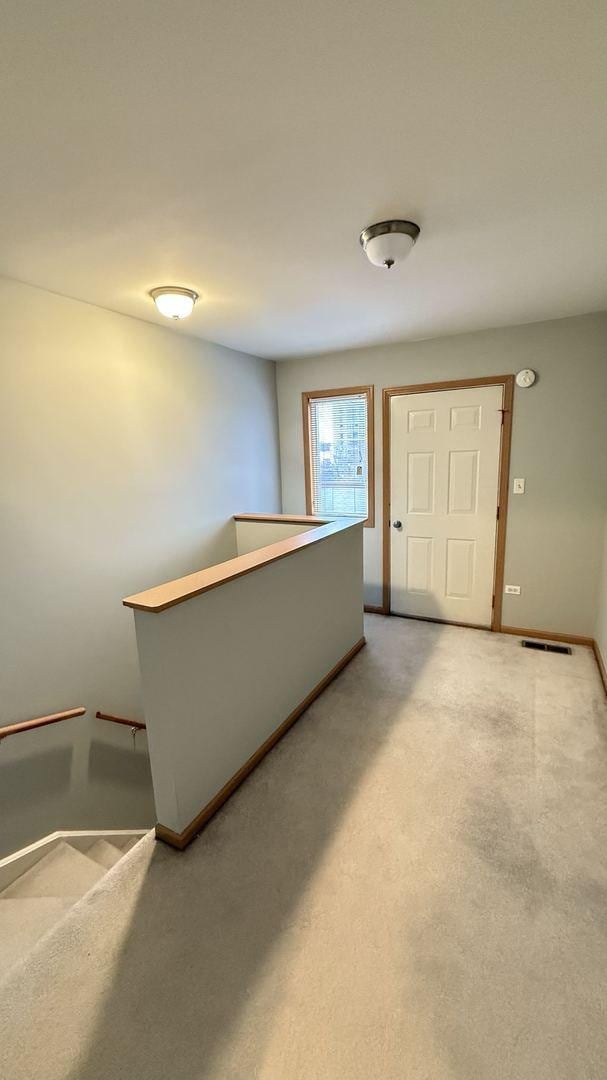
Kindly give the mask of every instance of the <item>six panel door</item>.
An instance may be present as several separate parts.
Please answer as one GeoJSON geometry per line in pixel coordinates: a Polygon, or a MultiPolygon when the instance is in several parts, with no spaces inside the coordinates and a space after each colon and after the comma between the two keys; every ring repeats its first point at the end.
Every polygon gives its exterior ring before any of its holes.
{"type": "Polygon", "coordinates": [[[391,582],[391,610],[397,614],[414,615],[490,627],[492,615],[502,419],[502,385],[392,396],[391,401],[391,503],[390,514],[391,582]]]}

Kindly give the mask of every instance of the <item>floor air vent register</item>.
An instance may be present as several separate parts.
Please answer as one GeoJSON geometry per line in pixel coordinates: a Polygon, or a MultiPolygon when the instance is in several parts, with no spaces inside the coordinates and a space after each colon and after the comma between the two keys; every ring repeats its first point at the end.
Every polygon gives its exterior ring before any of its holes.
{"type": "Polygon", "coordinates": [[[525,648],[562,654],[571,655],[572,653],[571,646],[555,644],[523,639],[521,645],[525,648]]]}

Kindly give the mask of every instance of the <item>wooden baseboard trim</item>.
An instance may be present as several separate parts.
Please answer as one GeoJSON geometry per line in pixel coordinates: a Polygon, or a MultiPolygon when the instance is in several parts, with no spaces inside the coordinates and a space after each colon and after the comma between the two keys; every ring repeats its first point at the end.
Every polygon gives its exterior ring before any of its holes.
{"type": "Polygon", "coordinates": [[[594,639],[590,637],[536,630],[506,626],[502,626],[500,632],[522,637],[556,641],[594,648],[594,639]]]}
{"type": "Polygon", "coordinates": [[[607,694],[607,666],[599,648],[598,642],[594,639],[593,644],[593,649],[603,686],[606,694],[607,694]]]}
{"type": "Polygon", "coordinates": [[[305,711],[347,665],[366,643],[364,635],[338,662],[230,779],[182,832],[178,833],[160,823],[156,825],[155,834],[158,839],[179,850],[183,850],[201,831],[213,816],[268,753],[301,716],[305,711]]]}
{"type": "Polygon", "coordinates": [[[383,615],[387,613],[382,606],[369,605],[365,604],[364,607],[364,611],[367,613],[379,614],[383,615]]]}

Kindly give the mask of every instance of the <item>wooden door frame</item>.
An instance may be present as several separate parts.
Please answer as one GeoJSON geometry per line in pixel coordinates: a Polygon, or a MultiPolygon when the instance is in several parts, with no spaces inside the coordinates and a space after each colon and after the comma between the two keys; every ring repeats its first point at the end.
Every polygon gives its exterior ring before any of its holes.
{"type": "Polygon", "coordinates": [[[391,484],[391,400],[397,396],[499,385],[503,386],[502,401],[502,432],[499,469],[496,538],[493,591],[494,595],[491,630],[500,631],[501,627],[507,518],[514,381],[514,375],[510,374],[386,388],[383,389],[382,415],[382,438],[383,454],[382,467],[383,489],[383,613],[389,616],[391,605],[391,577],[390,506],[391,484]]]}

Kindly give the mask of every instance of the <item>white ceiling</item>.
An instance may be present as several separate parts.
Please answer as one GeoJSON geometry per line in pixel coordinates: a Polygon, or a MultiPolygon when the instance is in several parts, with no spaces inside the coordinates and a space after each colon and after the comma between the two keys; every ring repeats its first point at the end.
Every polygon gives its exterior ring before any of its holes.
{"type": "Polygon", "coordinates": [[[192,318],[174,329],[272,357],[557,317],[607,307],[607,4],[599,0],[278,0],[4,0],[2,7],[1,106],[0,273],[163,325],[146,293],[154,285],[170,283],[193,286],[203,295],[192,318]],[[419,242],[400,271],[387,273],[367,264],[356,239],[363,226],[389,216],[409,216],[423,228],[419,242]]]}

